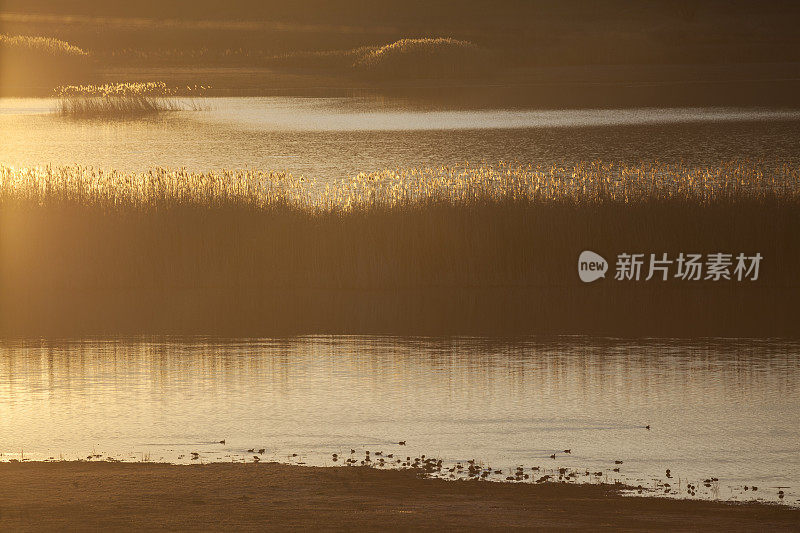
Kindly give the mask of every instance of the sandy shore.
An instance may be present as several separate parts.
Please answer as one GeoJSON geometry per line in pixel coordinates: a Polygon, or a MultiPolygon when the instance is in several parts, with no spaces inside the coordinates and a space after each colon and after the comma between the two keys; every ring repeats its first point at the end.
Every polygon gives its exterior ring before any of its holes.
{"type": "Polygon", "coordinates": [[[364,468],[318,468],[273,464],[219,464],[188,466],[146,464],[61,462],[57,463],[0,463],[0,531],[46,530],[195,529],[255,530],[293,528],[333,529],[506,528],[668,530],[800,530],[800,510],[780,506],[622,497],[608,486],[544,484],[530,485],[477,482],[451,482],[421,479],[410,471],[380,471],[364,468]]]}

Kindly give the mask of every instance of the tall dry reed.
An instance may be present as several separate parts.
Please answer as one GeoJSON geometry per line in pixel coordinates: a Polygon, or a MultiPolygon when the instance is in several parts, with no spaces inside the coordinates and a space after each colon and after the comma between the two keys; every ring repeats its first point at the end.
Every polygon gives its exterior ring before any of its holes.
{"type": "Polygon", "coordinates": [[[584,333],[615,335],[796,335],[800,242],[794,233],[800,222],[800,168],[737,161],[710,168],[647,164],[628,166],[593,162],[567,168],[506,164],[495,166],[393,170],[322,184],[285,174],[253,171],[206,173],[161,169],[135,175],[80,167],[25,169],[0,168],[0,330],[8,334],[173,333],[266,335],[296,333],[487,334],[584,333]],[[761,253],[765,258],[758,282],[615,282],[580,283],[576,271],[578,254],[588,248],[612,261],[617,253],[761,253]]]}
{"type": "Polygon", "coordinates": [[[56,87],[55,92],[58,99],[57,112],[63,116],[79,118],[116,118],[135,117],[154,114],[166,111],[175,111],[182,108],[173,98],[177,91],[169,87],[163,82],[126,82],[97,85],[73,85],[56,87]]]}

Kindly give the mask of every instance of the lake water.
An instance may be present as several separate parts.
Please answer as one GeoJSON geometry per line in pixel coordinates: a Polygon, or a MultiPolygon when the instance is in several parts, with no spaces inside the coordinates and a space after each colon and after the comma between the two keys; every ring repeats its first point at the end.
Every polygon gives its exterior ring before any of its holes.
{"type": "Polygon", "coordinates": [[[800,343],[714,340],[692,342],[660,340],[627,341],[578,337],[504,340],[325,336],[278,339],[227,340],[193,339],[117,339],[74,342],[8,342],[0,346],[0,450],[3,459],[87,458],[178,462],[249,461],[264,447],[259,459],[332,466],[351,456],[364,460],[365,451],[398,457],[425,455],[442,459],[445,469],[470,459],[504,472],[491,478],[503,480],[520,464],[530,475],[558,474],[558,468],[576,468],[581,482],[622,481],[663,493],[665,481],[684,494],[687,482],[699,485],[698,497],[774,500],[782,486],[786,503],[798,504],[800,471],[800,343]],[[707,489],[699,482],[712,477],[720,479],[707,489]],[[344,459],[333,463],[333,452],[344,459]]]}
{"type": "MultiPolygon", "coordinates": [[[[403,458],[424,454],[442,459],[445,470],[470,459],[504,472],[489,477],[503,481],[520,464],[528,476],[558,475],[558,467],[578,469],[580,482],[621,481],[664,495],[665,483],[684,497],[688,482],[699,485],[696,497],[775,500],[783,487],[786,503],[797,504],[800,493],[800,344],[768,341],[624,341],[580,338],[503,340],[342,337],[305,337],[289,339],[230,340],[190,339],[118,339],[75,342],[2,342],[0,355],[0,460],[73,459],[188,462],[273,460],[339,466],[351,455],[361,462],[367,450],[403,458]],[[712,477],[720,479],[707,487],[698,482],[712,477]]],[[[66,119],[55,115],[53,99],[0,99],[0,165],[26,166],[73,164],[142,172],[156,165],[197,170],[246,168],[287,171],[324,181],[389,168],[512,160],[545,165],[593,160],[711,165],[734,158],[800,165],[800,111],[774,109],[480,110],[456,111],[379,98],[218,98],[199,101],[200,110],[172,112],[148,119],[115,121],[66,119]]]]}
{"type": "Polygon", "coordinates": [[[0,99],[0,164],[24,166],[79,164],[128,171],[145,171],[154,166],[181,167],[197,170],[249,168],[290,172],[323,181],[388,168],[448,165],[466,162],[494,164],[501,160],[548,165],[601,159],[618,162],[652,161],[711,165],[723,160],[740,159],[800,163],[800,111],[775,109],[732,109],[514,110],[492,109],[460,111],[434,108],[404,101],[370,98],[326,98],[268,97],[260,98],[215,98],[194,101],[201,110],[176,112],[139,120],[74,120],[53,115],[54,99],[0,99]]]}

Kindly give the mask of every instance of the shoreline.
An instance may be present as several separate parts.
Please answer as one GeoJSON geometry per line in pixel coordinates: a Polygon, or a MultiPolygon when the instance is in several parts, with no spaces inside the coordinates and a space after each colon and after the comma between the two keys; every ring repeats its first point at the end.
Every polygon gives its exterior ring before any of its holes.
{"type": "Polygon", "coordinates": [[[16,530],[91,529],[284,529],[292,526],[337,529],[543,528],[656,530],[707,529],[743,530],[748,529],[796,530],[800,522],[800,510],[786,506],[760,503],[735,503],[621,496],[620,488],[609,485],[521,484],[461,481],[457,482],[420,478],[414,471],[311,467],[274,463],[175,465],[156,463],[28,462],[24,463],[0,463],[0,474],[5,482],[0,487],[0,529],[16,530]]]}

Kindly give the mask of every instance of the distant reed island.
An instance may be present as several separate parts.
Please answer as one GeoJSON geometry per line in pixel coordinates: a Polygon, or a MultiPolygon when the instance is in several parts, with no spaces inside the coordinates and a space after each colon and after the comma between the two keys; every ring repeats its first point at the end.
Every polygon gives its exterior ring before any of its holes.
{"type": "Polygon", "coordinates": [[[137,175],[82,167],[20,169],[0,166],[0,333],[8,335],[162,334],[274,335],[316,333],[431,335],[587,334],[621,336],[797,336],[800,253],[800,168],[745,161],[698,168],[681,165],[585,163],[568,168],[513,164],[388,170],[327,183],[266,171],[193,172],[158,168],[137,175]],[[728,277],[679,278],[673,270],[648,280],[646,263],[639,279],[614,279],[618,254],[665,255],[672,260],[689,253],[705,257],[731,253],[728,277]],[[589,249],[610,262],[606,277],[586,284],[578,277],[578,256],[589,249]],[[736,255],[761,256],[758,274],[736,279],[736,255]]]}
{"type": "Polygon", "coordinates": [[[57,99],[57,111],[61,116],[79,118],[117,118],[136,117],[181,109],[179,105],[170,97],[175,93],[162,82],[145,82],[141,83],[119,83],[96,85],[61,86],[55,89],[57,99]]]}
{"type": "Polygon", "coordinates": [[[79,119],[102,119],[107,120],[137,118],[169,111],[194,110],[200,109],[193,99],[185,99],[179,103],[177,96],[200,96],[207,90],[206,86],[169,87],[165,82],[120,82],[98,85],[77,85],[59,86],[53,91],[57,99],[56,111],[60,116],[79,119]]]}

